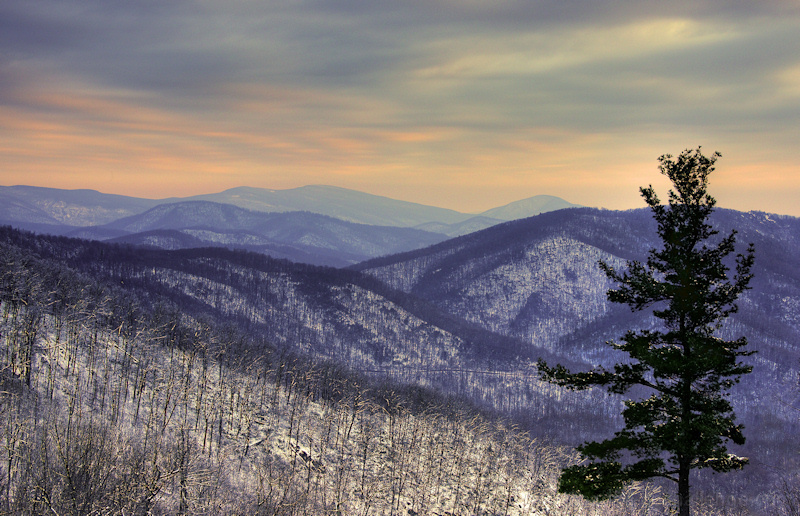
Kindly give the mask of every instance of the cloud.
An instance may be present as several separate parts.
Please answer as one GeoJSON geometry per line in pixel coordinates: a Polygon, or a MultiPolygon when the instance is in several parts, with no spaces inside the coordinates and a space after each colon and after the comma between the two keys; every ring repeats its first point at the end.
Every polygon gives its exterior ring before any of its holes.
{"type": "MultiPolygon", "coordinates": [[[[0,131],[6,175],[53,182],[54,173],[37,176],[29,171],[118,168],[151,175],[154,182],[170,168],[176,178],[191,173],[193,188],[246,185],[277,187],[342,181],[352,188],[431,191],[449,186],[466,197],[486,198],[487,185],[495,183],[507,203],[522,192],[591,195],[604,177],[610,191],[630,188],[634,202],[641,169],[651,171],[656,155],[698,145],[730,152],[751,170],[759,163],[790,173],[799,156],[795,136],[800,117],[797,100],[800,90],[800,8],[795,1],[732,2],[727,0],[657,2],[522,0],[327,0],[118,2],[42,0],[0,3],[0,105],[4,108],[0,131]],[[566,170],[582,181],[564,180],[566,170]],[[536,191],[537,181],[552,191],[536,191]]],[[[117,189],[125,188],[127,176],[119,172],[117,189]]]]}

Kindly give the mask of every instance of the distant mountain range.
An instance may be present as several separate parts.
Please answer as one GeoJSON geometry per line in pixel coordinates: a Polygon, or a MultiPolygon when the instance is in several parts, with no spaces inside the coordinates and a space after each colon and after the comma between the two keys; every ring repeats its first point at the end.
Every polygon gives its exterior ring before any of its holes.
{"type": "Polygon", "coordinates": [[[0,187],[0,219],[5,223],[19,223],[31,226],[39,225],[43,227],[73,227],[97,225],[108,223],[120,218],[143,212],[161,203],[173,201],[166,199],[160,201],[101,193],[94,190],[66,190],[51,188],[24,186],[0,187]]]}
{"type": "Polygon", "coordinates": [[[557,197],[537,196],[478,214],[470,214],[383,197],[331,186],[309,186],[286,190],[239,187],[214,194],[156,200],[101,193],[93,190],[65,190],[27,186],[0,187],[0,223],[42,233],[139,244],[168,249],[209,246],[241,248],[295,261],[320,265],[345,266],[371,258],[420,248],[508,221],[550,211],[577,206],[557,197]]]}

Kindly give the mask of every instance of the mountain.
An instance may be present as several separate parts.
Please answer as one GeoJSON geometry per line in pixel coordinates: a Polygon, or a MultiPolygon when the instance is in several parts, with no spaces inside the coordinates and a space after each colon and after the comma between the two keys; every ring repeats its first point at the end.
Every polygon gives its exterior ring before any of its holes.
{"type": "Polygon", "coordinates": [[[9,192],[7,187],[0,187],[0,220],[11,222],[22,222],[28,224],[41,224],[56,225],[61,222],[41,208],[21,198],[19,194],[13,191],[9,192]]]}
{"type": "MultiPolygon", "coordinates": [[[[428,246],[446,239],[483,229],[503,222],[500,218],[471,215],[330,186],[309,186],[286,190],[275,190],[241,187],[218,193],[191,197],[156,200],[105,194],[91,190],[67,190],[22,186],[0,187],[0,223],[41,233],[177,249],[192,246],[223,246],[245,249],[304,263],[342,267],[372,258],[428,246]],[[168,236],[163,230],[174,230],[168,236]]],[[[504,217],[537,213],[543,209],[554,209],[571,204],[559,199],[542,196],[497,209],[497,216],[504,217]]]]}
{"type": "Polygon", "coordinates": [[[446,236],[410,228],[376,226],[346,222],[330,217],[307,212],[268,213],[251,211],[231,205],[202,201],[188,201],[159,205],[141,214],[124,218],[97,228],[107,234],[114,231],[127,232],[126,236],[119,236],[112,241],[161,246],[160,242],[169,249],[206,246],[241,248],[263,253],[271,256],[321,265],[342,266],[355,263],[374,257],[427,246],[444,240],[446,236]],[[188,238],[172,238],[167,242],[162,240],[163,234],[153,235],[156,230],[177,230],[188,238]]]}
{"type": "Polygon", "coordinates": [[[460,236],[491,227],[504,222],[503,220],[481,216],[475,216],[461,222],[449,224],[438,222],[432,222],[415,226],[418,229],[443,234],[452,237],[460,236]]]}
{"type": "Polygon", "coordinates": [[[605,291],[610,287],[596,263],[600,258],[618,266],[625,259],[642,259],[653,240],[654,229],[647,212],[611,212],[582,208],[575,208],[509,222],[420,250],[367,261],[353,268],[378,278],[390,286],[426,299],[451,312],[494,331],[515,336],[538,346],[551,347],[566,334],[606,313],[605,291]]]}
{"type": "MultiPolygon", "coordinates": [[[[554,212],[507,223],[419,250],[368,261],[353,267],[405,292],[421,297],[451,313],[493,331],[515,337],[536,346],[551,349],[564,345],[576,331],[605,324],[609,327],[620,314],[606,303],[605,294],[610,285],[596,263],[601,259],[615,266],[623,266],[626,260],[644,260],[649,249],[658,245],[654,223],[648,209],[622,212],[578,208],[554,212]]],[[[746,324],[764,340],[763,315],[768,313],[777,318],[771,325],[773,333],[782,327],[792,332],[800,331],[800,325],[789,330],[782,318],[791,318],[782,306],[800,292],[800,219],[760,213],[745,213],[717,209],[711,220],[723,233],[736,229],[739,245],[755,242],[757,255],[752,290],[745,294],[740,312],[734,319],[739,324],[746,324]],[[776,296],[779,291],[787,296],[781,303],[776,296]]],[[[564,350],[573,354],[586,346],[564,350]]]]}
{"type": "Polygon", "coordinates": [[[292,189],[280,190],[246,187],[235,188],[218,193],[191,197],[185,200],[202,200],[230,204],[255,211],[269,212],[308,211],[356,223],[385,226],[413,227],[430,222],[450,224],[461,222],[472,216],[451,210],[403,201],[332,186],[312,185],[292,189]]]}
{"type": "MultiPolygon", "coordinates": [[[[649,210],[615,212],[577,207],[510,222],[416,251],[373,260],[353,267],[397,289],[419,297],[455,317],[522,342],[531,354],[543,349],[564,359],[594,364],[610,365],[622,359],[605,343],[619,338],[630,328],[653,328],[654,321],[644,312],[632,312],[625,306],[608,304],[605,296],[611,285],[596,264],[600,259],[615,267],[624,267],[626,260],[644,260],[649,249],[658,246],[654,223],[649,210]]],[[[724,234],[736,229],[740,252],[752,241],[757,251],[752,288],[741,297],[738,310],[719,331],[722,338],[748,337],[750,349],[758,352],[747,361],[755,367],[732,391],[734,406],[749,432],[745,454],[761,455],[764,445],[776,452],[789,444],[779,436],[768,446],[766,435],[790,435],[799,430],[797,413],[779,407],[796,405],[798,398],[796,379],[800,371],[800,320],[797,315],[800,304],[800,219],[761,213],[744,213],[719,209],[712,214],[712,224],[724,234]]]]}
{"type": "MultiPolygon", "coordinates": [[[[93,277],[104,278],[116,285],[123,285],[143,299],[161,297],[181,307],[182,312],[196,318],[235,323],[242,328],[292,352],[328,360],[357,371],[438,388],[446,393],[457,394],[471,389],[465,379],[475,377],[479,382],[496,384],[491,391],[483,392],[485,404],[492,396],[505,397],[504,373],[483,377],[482,370],[487,363],[498,364],[498,373],[518,363],[526,367],[539,353],[521,352],[520,343],[449,315],[421,299],[390,288],[370,277],[353,271],[293,263],[254,253],[217,248],[204,248],[169,251],[58,237],[35,236],[0,227],[0,240],[93,277]]],[[[550,396],[545,392],[534,396],[550,396]]]]}
{"type": "MultiPolygon", "coordinates": [[[[102,193],[92,190],[71,190],[26,186],[0,186],[0,223],[45,224],[71,226],[90,226],[107,224],[121,218],[139,214],[158,205],[189,201],[206,201],[236,206],[253,211],[272,213],[296,211],[306,211],[356,223],[384,226],[415,227],[427,224],[437,224],[441,227],[462,224],[481,229],[499,221],[534,215],[545,211],[575,206],[565,200],[548,196],[538,196],[486,212],[480,216],[384,197],[332,186],[313,185],[291,189],[281,190],[247,187],[239,187],[216,193],[181,198],[147,199],[102,193]]],[[[460,231],[452,228],[451,233],[460,231]]]]}
{"type": "Polygon", "coordinates": [[[26,186],[0,186],[0,198],[4,201],[0,213],[0,223],[39,223],[69,226],[84,226],[101,225],[126,216],[139,213],[169,200],[155,200],[101,193],[97,191],[85,189],[73,190],[26,186]]]}
{"type": "Polygon", "coordinates": [[[522,200],[475,215],[382,197],[332,186],[313,185],[287,190],[272,190],[247,187],[239,187],[215,194],[196,196],[189,199],[210,201],[234,205],[256,211],[271,212],[296,211],[309,211],[348,221],[372,225],[410,227],[453,237],[484,229],[505,221],[528,217],[546,212],[579,206],[553,196],[541,195],[522,200]]]}
{"type": "Polygon", "coordinates": [[[499,219],[505,221],[515,220],[529,217],[543,213],[569,208],[580,207],[580,205],[570,203],[558,197],[546,195],[540,195],[518,201],[496,208],[483,212],[481,216],[493,219],[499,219]]]}
{"type": "Polygon", "coordinates": [[[479,231],[508,221],[526,218],[548,212],[582,206],[570,203],[560,198],[546,195],[540,195],[511,203],[507,205],[489,210],[479,215],[471,217],[461,222],[450,223],[432,222],[416,226],[417,228],[447,235],[452,238],[479,231]]]}

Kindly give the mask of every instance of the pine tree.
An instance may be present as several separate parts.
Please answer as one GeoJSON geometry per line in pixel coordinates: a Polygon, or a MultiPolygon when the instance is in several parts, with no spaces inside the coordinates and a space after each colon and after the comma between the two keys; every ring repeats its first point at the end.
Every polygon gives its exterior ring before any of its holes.
{"type": "Polygon", "coordinates": [[[596,500],[614,497],[628,482],[660,477],[677,482],[679,515],[689,516],[690,489],[689,474],[694,468],[709,468],[720,473],[742,468],[749,460],[727,452],[728,443],[743,444],[745,440],[729,399],[729,389],[753,368],[739,360],[754,352],[745,350],[746,338],[724,341],[716,335],[727,317],[737,311],[736,299],[748,288],[755,255],[752,243],[744,254],[735,255],[736,274],[729,280],[726,259],[735,251],[735,230],[722,239],[708,222],[716,202],[707,192],[708,178],[720,153],[705,157],[700,149],[683,151],[676,159],[669,155],[659,157],[659,170],[672,181],[668,205],[662,205],[652,186],[639,189],[656,220],[662,248],[650,250],[646,263],[632,260],[622,272],[601,261],[599,266],[617,286],[606,293],[609,301],[629,305],[632,311],[650,310],[659,323],[654,329],[629,330],[618,343],[608,343],[612,348],[628,353],[629,359],[610,368],[598,367],[586,372],[572,373],[560,365],[552,367],[539,360],[540,378],[576,390],[600,386],[615,394],[647,391],[646,395],[625,401],[622,414],[625,426],[610,439],[600,442],[588,442],[578,447],[583,462],[563,469],[558,490],[596,500]]]}

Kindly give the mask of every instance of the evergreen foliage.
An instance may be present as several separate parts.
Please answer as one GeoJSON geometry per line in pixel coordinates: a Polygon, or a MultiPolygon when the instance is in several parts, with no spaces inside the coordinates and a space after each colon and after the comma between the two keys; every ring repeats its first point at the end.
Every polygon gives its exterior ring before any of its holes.
{"type": "Polygon", "coordinates": [[[748,288],[754,259],[753,245],[736,257],[734,278],[728,278],[728,258],[735,250],[736,230],[720,239],[708,221],[716,203],[706,190],[718,153],[706,158],[699,149],[683,151],[676,159],[667,154],[659,158],[661,172],[670,179],[675,188],[669,192],[669,205],[662,205],[652,186],[641,189],[641,194],[652,211],[663,248],[651,250],[645,263],[630,260],[624,273],[601,261],[600,267],[618,286],[606,293],[610,302],[628,304],[632,311],[652,310],[652,315],[661,322],[654,328],[627,331],[620,343],[609,343],[613,348],[627,353],[629,359],[610,368],[599,367],[587,372],[572,373],[560,365],[552,367],[540,360],[538,364],[541,378],[577,391],[599,385],[618,395],[645,388],[651,394],[627,400],[622,414],[626,425],[610,439],[600,442],[587,442],[577,448],[585,462],[563,469],[559,490],[599,501],[617,495],[627,483],[660,476],[677,482],[680,515],[689,515],[689,473],[694,468],[709,468],[720,473],[742,468],[749,460],[727,452],[728,443],[743,444],[745,439],[728,397],[728,390],[753,368],[739,360],[753,352],[746,350],[746,338],[724,341],[716,335],[726,318],[737,310],[736,299],[748,288]]]}

